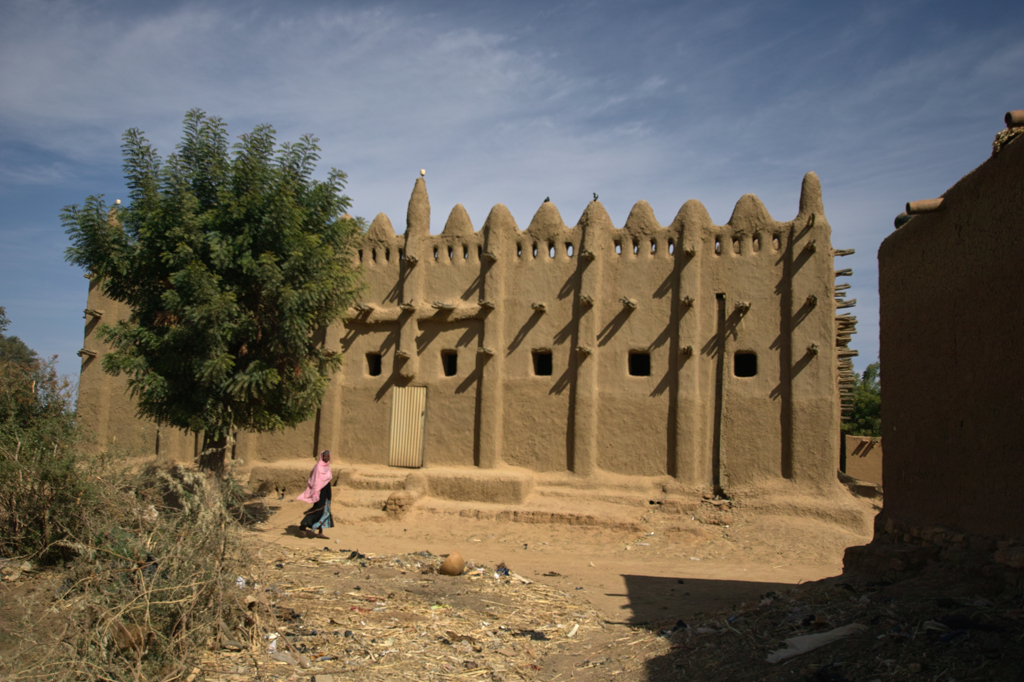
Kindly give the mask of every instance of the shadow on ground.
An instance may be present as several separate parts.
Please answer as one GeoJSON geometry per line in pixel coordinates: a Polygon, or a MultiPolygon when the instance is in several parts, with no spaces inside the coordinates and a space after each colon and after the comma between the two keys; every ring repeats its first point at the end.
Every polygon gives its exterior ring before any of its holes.
{"type": "Polygon", "coordinates": [[[629,601],[622,610],[631,610],[633,615],[619,623],[652,629],[669,629],[677,626],[679,620],[686,624],[694,615],[736,607],[743,602],[756,601],[768,592],[775,592],[792,587],[791,583],[783,583],[662,577],[635,575],[623,575],[627,591],[627,595],[608,594],[608,596],[626,596],[629,601]]]}

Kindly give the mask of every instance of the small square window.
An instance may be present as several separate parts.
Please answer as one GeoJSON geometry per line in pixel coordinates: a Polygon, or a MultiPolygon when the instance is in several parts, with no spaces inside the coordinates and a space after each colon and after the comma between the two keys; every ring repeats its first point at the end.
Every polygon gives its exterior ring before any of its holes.
{"type": "Polygon", "coordinates": [[[553,359],[551,351],[541,350],[535,350],[533,353],[533,363],[534,375],[539,376],[551,376],[553,373],[553,359]]]}
{"type": "Polygon", "coordinates": [[[651,376],[651,370],[650,354],[645,352],[630,352],[628,358],[628,365],[629,375],[634,376],[651,376]]]}
{"type": "Polygon", "coordinates": [[[739,351],[734,354],[734,375],[737,377],[752,377],[757,375],[757,357],[754,352],[746,351],[739,351]]]}
{"type": "Polygon", "coordinates": [[[443,370],[445,376],[457,376],[458,360],[457,350],[444,350],[441,354],[443,370]]]}
{"type": "Polygon", "coordinates": [[[366,354],[367,366],[367,371],[370,376],[379,376],[382,372],[382,353],[371,352],[366,354]]]}

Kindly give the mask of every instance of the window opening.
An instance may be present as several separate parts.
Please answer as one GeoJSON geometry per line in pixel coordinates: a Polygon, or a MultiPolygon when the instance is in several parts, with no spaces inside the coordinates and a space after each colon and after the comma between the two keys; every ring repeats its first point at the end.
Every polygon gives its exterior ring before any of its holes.
{"type": "Polygon", "coordinates": [[[752,377],[757,375],[757,358],[756,353],[749,351],[739,351],[734,354],[734,375],[737,377],[752,377]]]}
{"type": "Polygon", "coordinates": [[[434,260],[438,260],[439,255],[439,251],[437,246],[433,246],[433,256],[434,260]]]}
{"type": "Polygon", "coordinates": [[[532,247],[532,254],[533,258],[537,258],[538,252],[538,248],[537,243],[534,243],[532,247]]]}
{"type": "Polygon", "coordinates": [[[454,254],[454,250],[452,246],[448,246],[447,249],[448,256],[449,260],[453,260],[454,254]]]}
{"type": "Polygon", "coordinates": [[[483,255],[482,246],[478,245],[477,254],[478,259],[482,261],[483,255]]]}
{"type": "Polygon", "coordinates": [[[444,350],[441,354],[443,370],[445,376],[457,376],[458,359],[457,350],[444,350]]]}
{"type": "Polygon", "coordinates": [[[639,251],[639,242],[637,239],[633,239],[633,251],[634,255],[638,255],[639,251]]]}
{"type": "Polygon", "coordinates": [[[517,258],[521,258],[522,254],[522,245],[521,243],[517,243],[516,253],[517,257],[517,258]]]}
{"type": "Polygon", "coordinates": [[[652,255],[656,254],[657,250],[657,241],[652,239],[650,243],[651,249],[651,251],[650,251],[652,255]]]}
{"type": "Polygon", "coordinates": [[[364,260],[364,253],[362,249],[358,249],[358,256],[359,262],[363,262],[364,260]]]}
{"type": "Polygon", "coordinates": [[[372,249],[371,252],[371,258],[373,263],[376,263],[377,259],[377,254],[376,249],[372,249]]]}
{"type": "Polygon", "coordinates": [[[760,240],[760,235],[754,234],[752,241],[752,249],[755,253],[759,252],[761,247],[760,240]]]}
{"type": "Polygon", "coordinates": [[[740,240],[737,236],[732,239],[732,246],[734,254],[740,254],[741,250],[741,245],[740,240]]]}
{"type": "Polygon", "coordinates": [[[773,250],[778,251],[780,248],[780,237],[777,233],[772,236],[772,244],[773,250]]]}
{"type": "Polygon", "coordinates": [[[404,261],[405,257],[404,248],[400,248],[398,252],[399,254],[399,259],[404,261]]]}
{"type": "Polygon", "coordinates": [[[721,254],[721,238],[716,236],[714,246],[714,252],[717,256],[721,254]]]}
{"type": "Polygon", "coordinates": [[[628,358],[628,367],[629,375],[634,376],[650,376],[651,370],[650,354],[648,352],[636,351],[630,351],[628,358]]]}
{"type": "Polygon", "coordinates": [[[674,240],[670,239],[668,241],[668,250],[669,254],[674,254],[674,240]]]}
{"type": "Polygon", "coordinates": [[[386,262],[390,262],[390,249],[386,249],[385,252],[385,260],[386,262]]]}
{"type": "Polygon", "coordinates": [[[574,248],[572,244],[570,243],[566,243],[566,253],[569,258],[572,258],[574,253],[574,248]]]}
{"type": "Polygon", "coordinates": [[[376,352],[366,353],[367,369],[369,376],[379,376],[382,372],[382,353],[376,352]]]}
{"type": "Polygon", "coordinates": [[[549,242],[548,247],[548,252],[549,258],[555,258],[555,248],[554,244],[549,242]]]}
{"type": "Polygon", "coordinates": [[[533,363],[534,375],[539,376],[551,376],[553,373],[553,357],[551,351],[539,350],[533,350],[533,363]]]}
{"type": "Polygon", "coordinates": [[[462,248],[463,256],[464,260],[468,260],[469,249],[467,245],[463,245],[462,248]]]}
{"type": "Polygon", "coordinates": [[[622,250],[621,240],[616,240],[614,241],[615,249],[615,253],[621,256],[622,250]]]}

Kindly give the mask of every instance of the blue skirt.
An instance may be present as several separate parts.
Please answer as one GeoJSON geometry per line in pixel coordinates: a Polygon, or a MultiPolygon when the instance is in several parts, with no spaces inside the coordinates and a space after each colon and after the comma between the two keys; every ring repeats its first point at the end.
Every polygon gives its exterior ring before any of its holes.
{"type": "Polygon", "coordinates": [[[330,499],[318,502],[304,517],[299,527],[308,528],[315,530],[320,530],[334,527],[332,515],[330,509],[330,499]]]}

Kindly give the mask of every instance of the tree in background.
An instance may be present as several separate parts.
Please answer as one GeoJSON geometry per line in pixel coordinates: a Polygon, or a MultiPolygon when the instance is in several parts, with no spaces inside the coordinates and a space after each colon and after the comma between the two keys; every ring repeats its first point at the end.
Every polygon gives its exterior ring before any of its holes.
{"type": "Polygon", "coordinates": [[[29,365],[39,360],[37,354],[16,336],[6,336],[4,333],[10,322],[5,313],[5,308],[0,307],[0,362],[11,362],[23,365],[29,365]]]}
{"type": "Polygon", "coordinates": [[[861,377],[857,381],[853,388],[851,410],[848,417],[842,422],[841,429],[844,434],[853,435],[881,437],[881,431],[880,363],[876,362],[867,366],[861,377]]]}
{"type": "Polygon", "coordinates": [[[16,336],[6,336],[5,332],[10,323],[4,308],[0,306],[0,432],[14,443],[24,440],[21,433],[46,423],[50,426],[59,425],[57,431],[63,432],[70,426],[72,419],[69,401],[70,385],[68,381],[58,376],[56,370],[56,357],[46,360],[40,359],[37,354],[16,336]]]}
{"type": "Polygon", "coordinates": [[[260,433],[294,426],[312,417],[341,358],[324,348],[325,329],[342,316],[360,289],[352,255],[359,224],[345,213],[351,202],[342,192],[347,175],[333,167],[322,182],[312,177],[319,154],[317,139],[306,134],[298,142],[275,145],[275,131],[265,124],[240,137],[230,153],[224,122],[195,109],[185,116],[183,139],[164,162],[137,128],[126,131],[122,146],[130,203],[108,209],[101,196],[89,196],[82,207],[68,205],[60,215],[72,243],[65,258],[100,278],[105,295],[130,307],[130,318],[99,328],[99,335],[114,349],[102,359],[105,372],[125,375],[141,416],[162,424],[205,434],[201,466],[222,472],[225,451],[236,428],[260,433]]]}

